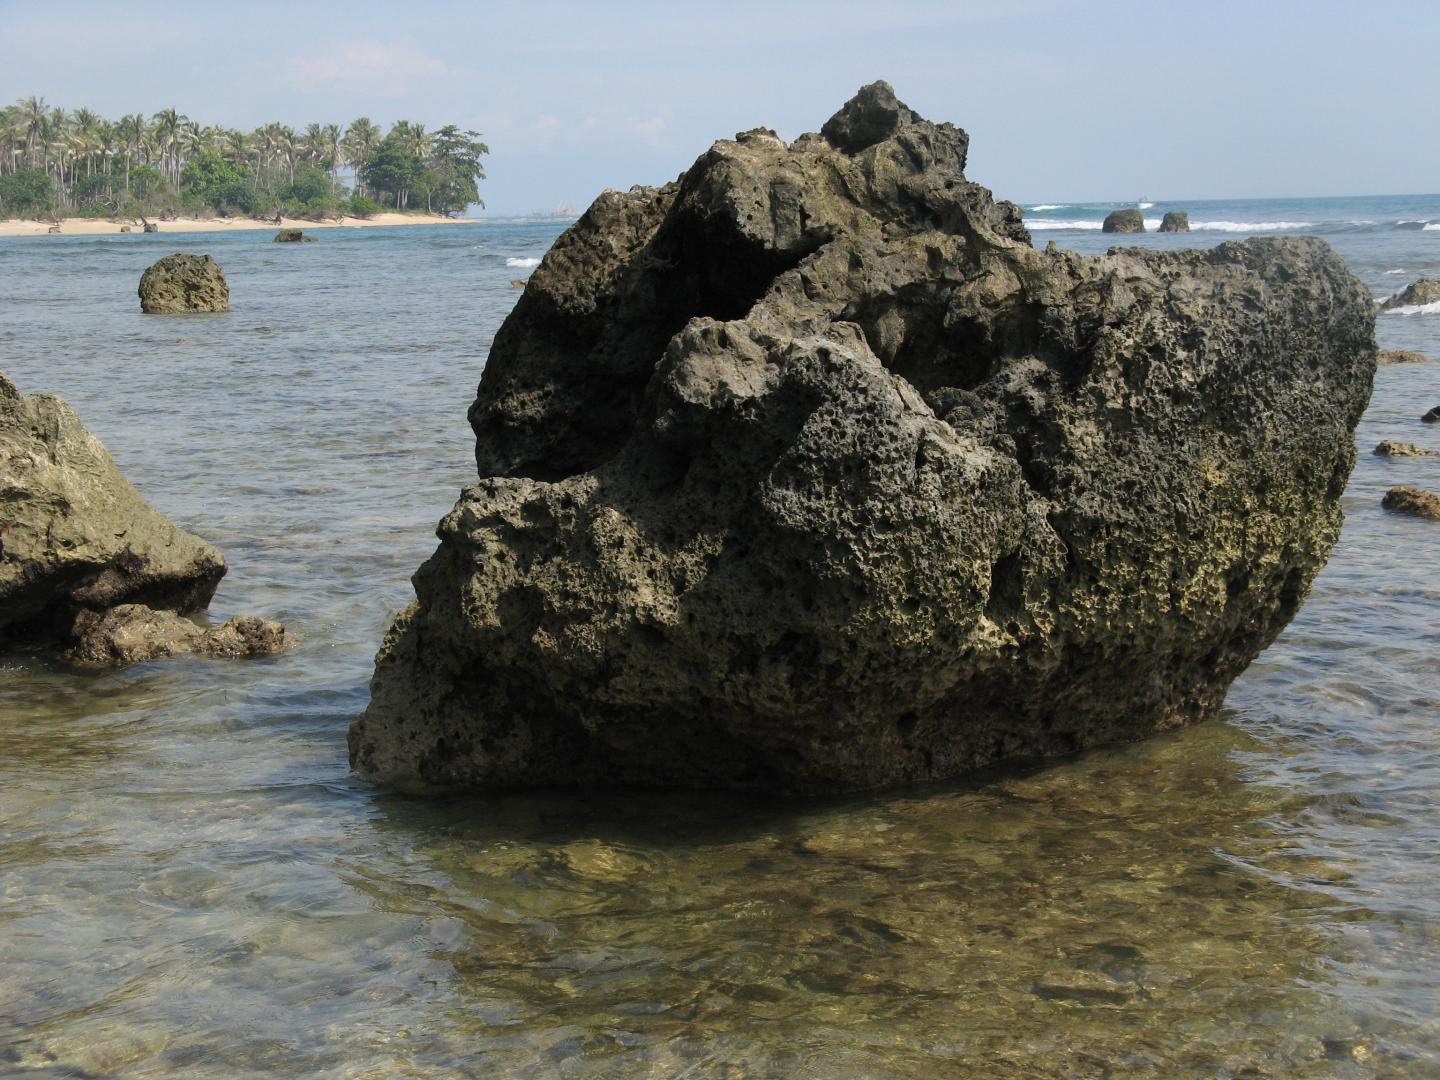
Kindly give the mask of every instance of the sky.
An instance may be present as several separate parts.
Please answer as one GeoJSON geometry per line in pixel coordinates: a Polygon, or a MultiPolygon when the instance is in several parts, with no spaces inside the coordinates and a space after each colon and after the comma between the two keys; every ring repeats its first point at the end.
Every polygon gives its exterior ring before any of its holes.
{"type": "Polygon", "coordinates": [[[1018,202],[1163,200],[1437,192],[1440,188],[1440,148],[1428,103],[1440,99],[1440,67],[1431,56],[1440,26],[1440,2],[1028,0],[889,0],[554,3],[249,0],[243,4],[0,0],[0,102],[37,94],[66,109],[87,106],[110,118],[172,106],[201,123],[249,129],[274,119],[286,123],[413,120],[433,129],[448,123],[479,131],[489,146],[484,214],[500,216],[587,205],[601,190],[672,180],[716,139],[763,125],[788,138],[817,129],[862,84],[882,77],[923,117],[953,122],[971,133],[969,177],[1018,202]]]}

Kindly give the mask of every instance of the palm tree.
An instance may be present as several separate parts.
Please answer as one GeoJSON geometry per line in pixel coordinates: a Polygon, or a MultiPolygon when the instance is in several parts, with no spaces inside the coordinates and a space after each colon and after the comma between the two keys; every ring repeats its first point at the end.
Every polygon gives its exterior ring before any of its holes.
{"type": "Polygon", "coordinates": [[[152,118],[154,124],[153,131],[157,148],[161,154],[162,171],[168,172],[172,179],[178,179],[178,144],[181,128],[188,119],[173,108],[166,108],[156,113],[152,118]]]}
{"type": "Polygon", "coordinates": [[[142,114],[137,113],[122,117],[117,124],[118,133],[125,157],[124,187],[128,197],[130,191],[130,169],[132,157],[143,147],[146,133],[146,121],[142,114]]]}
{"type": "Polygon", "coordinates": [[[342,142],[344,153],[353,169],[356,193],[363,196],[365,190],[362,178],[362,170],[375,146],[380,140],[379,127],[366,117],[361,117],[348,126],[342,142]]]}
{"type": "Polygon", "coordinates": [[[287,126],[277,124],[273,133],[275,141],[276,150],[280,158],[286,162],[288,169],[288,177],[289,183],[293,184],[295,167],[300,147],[294,130],[287,126]]]}
{"type": "Polygon", "coordinates": [[[28,162],[32,168],[37,164],[36,148],[43,143],[49,115],[44,98],[32,96],[20,102],[21,121],[26,142],[26,153],[28,162]]]}

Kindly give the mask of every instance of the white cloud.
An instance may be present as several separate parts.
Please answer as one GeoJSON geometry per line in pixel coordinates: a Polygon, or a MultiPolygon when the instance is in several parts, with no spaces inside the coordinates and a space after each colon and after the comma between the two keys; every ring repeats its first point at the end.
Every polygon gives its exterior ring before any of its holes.
{"type": "Polygon", "coordinates": [[[445,75],[451,70],[439,59],[427,55],[413,39],[401,38],[391,43],[375,39],[349,39],[330,44],[313,53],[288,57],[283,63],[288,83],[303,91],[330,89],[394,98],[404,96],[412,82],[445,75]]]}

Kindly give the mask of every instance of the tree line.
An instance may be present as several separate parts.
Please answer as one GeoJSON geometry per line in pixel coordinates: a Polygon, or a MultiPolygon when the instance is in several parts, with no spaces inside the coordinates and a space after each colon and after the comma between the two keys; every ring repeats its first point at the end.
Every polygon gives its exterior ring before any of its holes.
{"type": "Polygon", "coordinates": [[[88,109],[64,110],[32,96],[0,110],[0,216],[150,216],[211,211],[222,214],[321,218],[341,214],[364,217],[386,208],[456,215],[480,199],[477,184],[485,175],[479,158],[489,152],[478,133],[447,125],[432,132],[412,121],[398,121],[386,132],[364,116],[347,125],[311,123],[301,131],[280,123],[268,123],[249,132],[201,124],[168,107],[147,118],[140,112],[111,121],[88,109]],[[351,187],[340,176],[348,170],[351,187]]]}

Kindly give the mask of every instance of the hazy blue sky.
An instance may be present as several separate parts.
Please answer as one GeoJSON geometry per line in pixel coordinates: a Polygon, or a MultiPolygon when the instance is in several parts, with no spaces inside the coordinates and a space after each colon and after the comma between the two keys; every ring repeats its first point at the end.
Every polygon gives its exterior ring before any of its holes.
{"type": "Polygon", "coordinates": [[[1440,2],[1229,2],[986,0],[873,0],[869,2],[606,3],[272,2],[249,0],[238,4],[0,0],[0,101],[37,93],[70,109],[85,104],[109,116],[174,106],[201,122],[249,128],[273,118],[287,123],[416,120],[432,128],[450,121],[481,131],[492,150],[482,191],[493,214],[585,204],[602,188],[667,181],[715,140],[761,124],[789,137],[817,128],[863,82],[885,77],[919,113],[963,126],[972,136],[969,175],[1018,201],[1436,192],[1440,187],[1440,140],[1434,139],[1433,104],[1440,96],[1440,2]]]}

